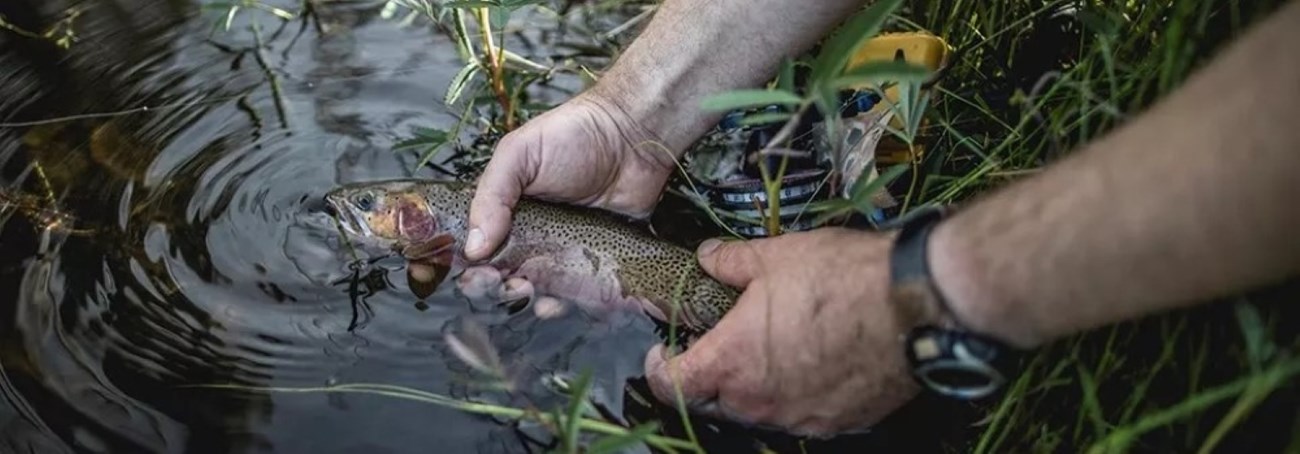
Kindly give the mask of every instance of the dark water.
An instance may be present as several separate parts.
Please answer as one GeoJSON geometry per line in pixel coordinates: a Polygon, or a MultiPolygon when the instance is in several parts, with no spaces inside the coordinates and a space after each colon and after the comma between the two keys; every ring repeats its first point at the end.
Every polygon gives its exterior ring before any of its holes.
{"type": "MultiPolygon", "coordinates": [[[[300,387],[359,382],[400,385],[460,398],[551,407],[565,399],[540,384],[548,373],[575,374],[588,368],[595,374],[597,399],[618,412],[624,405],[623,381],[640,374],[643,351],[658,339],[649,320],[634,319],[624,326],[594,326],[579,312],[548,320],[465,299],[447,285],[422,303],[408,290],[400,262],[355,266],[319,205],[320,196],[340,183],[392,177],[446,178],[430,167],[416,168],[417,155],[391,149],[415,127],[449,128],[457,119],[440,101],[461,63],[449,38],[426,25],[406,27],[378,16],[383,2],[319,2],[314,19],[286,24],[260,11],[243,10],[230,30],[208,34],[222,15],[204,12],[199,3],[122,1],[6,3],[0,10],[10,22],[39,30],[70,6],[85,8],[73,26],[79,40],[66,52],[44,42],[1,32],[0,162],[9,203],[0,240],[4,262],[0,286],[4,408],[0,410],[0,452],[522,452],[530,449],[521,433],[505,423],[428,404],[356,394],[248,394],[181,387],[207,383],[300,387]],[[483,325],[524,388],[513,403],[475,386],[472,371],[448,352],[443,334],[468,319],[483,325]],[[263,58],[278,80],[280,103],[258,59],[249,23],[261,23],[263,58]],[[11,209],[16,198],[32,202],[40,211],[11,209]],[[63,212],[74,230],[49,223],[63,212]],[[76,119],[42,120],[104,112],[76,119]]],[[[571,77],[536,93],[560,99],[579,84],[571,77]]],[[[297,2],[277,3],[296,10],[297,2]]]]}
{"type": "MultiPolygon", "coordinates": [[[[380,16],[384,1],[319,1],[310,20],[286,23],[260,11],[243,10],[229,31],[212,29],[223,17],[195,2],[124,0],[69,3],[5,0],[0,9],[7,22],[38,31],[57,22],[67,8],[80,8],[70,50],[0,30],[0,182],[4,190],[0,213],[0,452],[281,452],[285,453],[532,452],[546,449],[545,432],[425,403],[361,394],[254,394],[185,387],[198,384],[299,387],[362,382],[404,386],[461,399],[551,408],[567,399],[544,385],[546,376],[593,372],[595,400],[619,417],[660,419],[680,436],[671,409],[629,397],[648,394],[639,378],[644,351],[660,338],[649,319],[637,316],[617,325],[594,323],[577,310],[551,320],[464,298],[447,285],[422,302],[407,288],[404,267],[391,261],[357,262],[343,247],[319,200],[324,193],[342,183],[396,177],[448,178],[412,153],[391,150],[416,127],[451,128],[460,112],[443,107],[441,96],[462,64],[448,36],[425,24],[407,27],[380,16]],[[443,334],[470,321],[485,327],[521,390],[509,396],[483,389],[470,368],[450,353],[443,334]],[[257,48],[252,22],[259,23],[264,46],[257,48]]],[[[713,452],[755,451],[762,446],[854,451],[886,443],[886,435],[909,440],[910,450],[929,447],[962,423],[947,408],[944,418],[903,410],[888,429],[818,445],[704,421],[695,429],[713,452]]],[[[553,19],[539,14],[529,19],[552,40],[580,46],[535,46],[512,33],[507,46],[537,61],[559,60],[594,43],[581,33],[561,34],[553,19]]],[[[563,75],[532,90],[533,101],[545,105],[565,99],[582,85],[576,77],[563,75]]],[[[690,221],[673,221],[656,228],[664,233],[698,230],[690,221]]],[[[635,12],[601,18],[602,30],[611,30],[635,12]]],[[[273,3],[296,11],[298,1],[273,3]]]]}

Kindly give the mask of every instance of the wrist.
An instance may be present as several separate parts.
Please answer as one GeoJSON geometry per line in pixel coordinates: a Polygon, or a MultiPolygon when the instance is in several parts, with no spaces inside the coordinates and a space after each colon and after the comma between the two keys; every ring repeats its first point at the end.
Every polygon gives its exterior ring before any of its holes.
{"type": "MultiPolygon", "coordinates": [[[[1014,375],[1020,345],[998,332],[984,329],[970,319],[944,290],[934,258],[945,255],[935,253],[935,240],[940,226],[948,225],[945,207],[920,209],[897,220],[898,230],[890,254],[890,298],[903,340],[905,354],[914,377],[929,389],[943,395],[963,399],[977,399],[989,396],[1000,388],[1014,375]]],[[[984,321],[983,312],[977,321],[984,321]]]]}
{"type": "Polygon", "coordinates": [[[660,146],[668,149],[674,158],[680,157],[697,139],[722,118],[723,112],[709,112],[699,108],[699,98],[691,95],[699,89],[690,86],[686,69],[675,71],[670,67],[660,67],[642,63],[644,57],[634,54],[626,56],[612,67],[588,92],[605,102],[650,134],[657,144],[633,143],[637,150],[663,154],[660,146]]]}
{"type": "Polygon", "coordinates": [[[681,149],[669,144],[678,140],[668,138],[657,125],[632,108],[638,102],[628,95],[612,94],[593,88],[573,98],[569,103],[582,107],[593,120],[593,131],[599,133],[606,151],[620,153],[621,158],[618,173],[623,176],[638,175],[652,175],[666,180],[676,168],[676,161],[681,155],[681,149]]]}
{"type": "Polygon", "coordinates": [[[988,268],[981,259],[983,252],[978,239],[965,234],[961,224],[961,216],[957,215],[937,225],[930,238],[929,251],[933,283],[947,303],[953,318],[967,329],[998,340],[1020,349],[1029,349],[1044,343],[1048,337],[1040,333],[1032,319],[1032,312],[1020,307],[1020,302],[1010,290],[1004,286],[1004,276],[988,275],[988,268]]]}

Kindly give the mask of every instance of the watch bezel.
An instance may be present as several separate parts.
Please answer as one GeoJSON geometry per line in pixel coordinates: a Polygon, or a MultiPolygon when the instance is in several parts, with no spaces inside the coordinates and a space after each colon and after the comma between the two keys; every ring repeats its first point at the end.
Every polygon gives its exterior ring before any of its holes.
{"type": "Polygon", "coordinates": [[[974,400],[986,397],[1000,390],[1007,382],[1007,375],[996,366],[1000,349],[989,345],[990,341],[966,331],[946,329],[931,325],[926,325],[912,329],[907,336],[907,353],[914,377],[929,389],[943,395],[966,400],[974,400]],[[932,375],[945,372],[950,373],[956,372],[976,376],[986,382],[981,385],[961,385],[946,383],[932,375]],[[922,357],[928,350],[938,353],[926,358],[922,357]]]}

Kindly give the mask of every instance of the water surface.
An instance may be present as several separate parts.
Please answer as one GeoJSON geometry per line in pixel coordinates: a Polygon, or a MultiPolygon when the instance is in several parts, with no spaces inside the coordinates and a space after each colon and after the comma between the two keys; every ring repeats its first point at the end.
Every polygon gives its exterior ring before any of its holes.
{"type": "MultiPolygon", "coordinates": [[[[322,207],[321,196],[340,184],[397,177],[450,178],[452,149],[422,167],[417,153],[393,151],[416,127],[450,129],[463,112],[443,106],[443,93],[463,65],[448,35],[427,24],[404,25],[383,15],[383,1],[318,1],[310,18],[286,23],[267,13],[244,9],[225,31],[220,11],[204,11],[204,2],[121,0],[81,1],[5,1],[0,10],[9,23],[40,30],[76,7],[75,40],[67,51],[47,41],[0,32],[0,306],[0,452],[275,452],[280,453],[533,452],[547,450],[546,432],[424,403],[371,395],[243,393],[186,387],[198,384],[303,387],[365,382],[409,387],[461,399],[552,409],[566,398],[545,385],[547,377],[594,373],[594,399],[616,418],[661,420],[674,435],[683,436],[672,409],[641,399],[649,395],[640,379],[644,351],[661,336],[643,315],[612,324],[595,322],[576,310],[552,319],[463,297],[448,285],[423,301],[407,288],[403,263],[348,251],[322,207]],[[468,323],[483,325],[520,390],[507,396],[484,388],[481,377],[449,351],[444,335],[468,323]]],[[[696,418],[696,432],[711,451],[853,451],[902,442],[928,449],[964,423],[945,408],[944,417],[903,411],[869,435],[809,443],[696,418]]],[[[611,10],[559,27],[552,17],[536,12],[515,22],[530,24],[508,34],[507,47],[545,65],[574,59],[599,69],[608,59],[589,56],[608,38],[591,36],[617,29],[639,10],[611,10]]],[[[680,201],[668,198],[657,215],[655,230],[667,237],[701,239],[712,234],[703,218],[678,217],[680,201]]],[[[581,78],[560,74],[530,91],[532,105],[551,106],[582,88],[581,78]]],[[[480,128],[466,127],[462,139],[467,146],[480,128]]],[[[271,2],[294,11],[299,1],[271,2]]]]}
{"type": "MultiPolygon", "coordinates": [[[[202,11],[201,3],[123,1],[11,3],[0,10],[14,24],[38,24],[73,6],[83,10],[73,25],[78,39],[66,52],[42,41],[2,34],[0,62],[0,160],[8,204],[0,237],[3,352],[0,361],[7,408],[0,410],[0,452],[525,452],[539,449],[524,432],[494,420],[436,406],[377,396],[329,394],[244,394],[182,387],[207,383],[294,387],[364,382],[406,386],[459,398],[550,407],[564,398],[541,385],[544,375],[593,370],[600,401],[621,412],[624,380],[640,374],[643,350],[658,340],[648,320],[632,319],[624,326],[594,325],[577,311],[552,320],[466,299],[447,286],[422,302],[407,289],[402,263],[355,261],[319,205],[322,194],[341,183],[396,177],[449,178],[411,153],[392,151],[416,127],[451,128],[460,112],[443,107],[441,95],[462,65],[449,38],[426,24],[406,27],[380,16],[383,2],[319,2],[311,20],[285,23],[266,13],[244,9],[228,30],[212,30],[222,15],[202,11]],[[523,388],[511,402],[476,385],[476,374],[448,351],[443,333],[469,320],[483,325],[523,388]],[[260,24],[260,49],[249,25],[260,24]]],[[[535,90],[540,102],[562,98],[581,85],[573,78],[535,90]]],[[[524,55],[545,59],[556,50],[517,48],[524,55]]],[[[293,11],[299,2],[278,2],[293,11]]]]}

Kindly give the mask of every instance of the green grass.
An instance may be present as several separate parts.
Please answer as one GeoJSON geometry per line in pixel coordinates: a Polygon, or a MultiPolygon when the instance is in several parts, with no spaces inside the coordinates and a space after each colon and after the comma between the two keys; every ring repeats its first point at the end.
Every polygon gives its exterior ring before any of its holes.
{"type": "MultiPolygon", "coordinates": [[[[1015,1],[1001,2],[954,1],[940,5],[911,1],[910,27],[939,33],[957,49],[958,60],[944,79],[930,114],[929,149],[919,197],[922,202],[957,203],[1028,174],[1120,125],[1174,89],[1217,50],[1281,3],[1274,1],[1093,2],[1073,19],[1051,19],[1052,12],[1068,2],[1015,1]],[[1066,24],[1079,32],[1054,35],[1046,30],[1066,24]],[[1056,49],[1043,49],[1042,41],[1060,43],[1056,49]]],[[[1248,300],[1215,303],[1189,311],[1161,315],[1076,336],[1054,344],[1027,360],[1024,372],[999,401],[988,406],[989,416],[963,440],[953,440],[954,450],[965,452],[1124,451],[1205,452],[1298,443],[1287,434],[1296,419],[1297,334],[1295,328],[1294,289],[1253,294],[1248,300]]]]}
{"type": "MultiPolygon", "coordinates": [[[[884,24],[874,12],[854,17],[855,30],[926,30],[945,38],[956,50],[953,63],[929,97],[915,90],[901,106],[908,128],[890,133],[905,143],[924,145],[928,153],[896,181],[886,180],[894,194],[903,194],[906,209],[934,203],[958,203],[1033,172],[1118,126],[1173,90],[1223,45],[1282,3],[1278,0],[1091,2],[1081,11],[1058,16],[1063,7],[1077,2],[1016,0],[989,2],[955,0],[942,2],[881,2],[895,12],[884,24]]],[[[1300,449],[1300,417],[1296,376],[1300,371],[1294,288],[1283,288],[1098,330],[1053,343],[1025,360],[1023,371],[997,400],[979,405],[980,421],[945,442],[955,452],[1259,451],[1265,445],[1300,449]]],[[[429,6],[429,1],[396,1],[443,25],[461,42],[466,68],[448,89],[445,104],[466,115],[487,111],[488,120],[459,124],[453,132],[423,130],[401,147],[429,157],[445,145],[467,149],[457,142],[462,128],[482,128],[483,136],[494,137],[546,107],[528,104],[527,86],[553,72],[585,73],[581,65],[546,68],[502,64],[505,53],[485,52],[504,15],[525,2],[459,3],[455,10],[478,11],[480,28],[472,32],[462,15],[429,6]]],[[[663,449],[698,450],[694,432],[687,433],[692,441],[658,438],[647,427],[613,429],[582,419],[580,404],[547,413],[476,406],[465,410],[538,418],[553,425],[567,452],[579,452],[575,431],[594,430],[612,437],[598,443],[611,445],[641,439],[663,449]]],[[[704,107],[729,108],[774,102],[800,109],[827,104],[825,89],[798,93],[779,82],[773,89],[718,95],[704,107]]],[[[814,68],[813,86],[834,86],[845,50],[864,35],[849,33],[832,38],[818,52],[799,62],[814,68]]],[[[877,68],[855,76],[915,85],[906,68],[877,68]]],[[[574,8],[596,16],[632,8],[634,1],[585,2],[574,8]]],[[[832,201],[813,210],[844,213],[869,210],[860,200],[832,201]]],[[[692,202],[690,212],[719,224],[730,213],[692,202]]],[[[371,391],[455,406],[462,404],[377,387],[371,391]]],[[[490,152],[490,145],[474,148],[466,159],[481,166],[490,152]]],[[[616,54],[615,41],[593,39],[601,53],[616,54]]],[[[602,32],[586,24],[593,37],[602,32]]]]}

